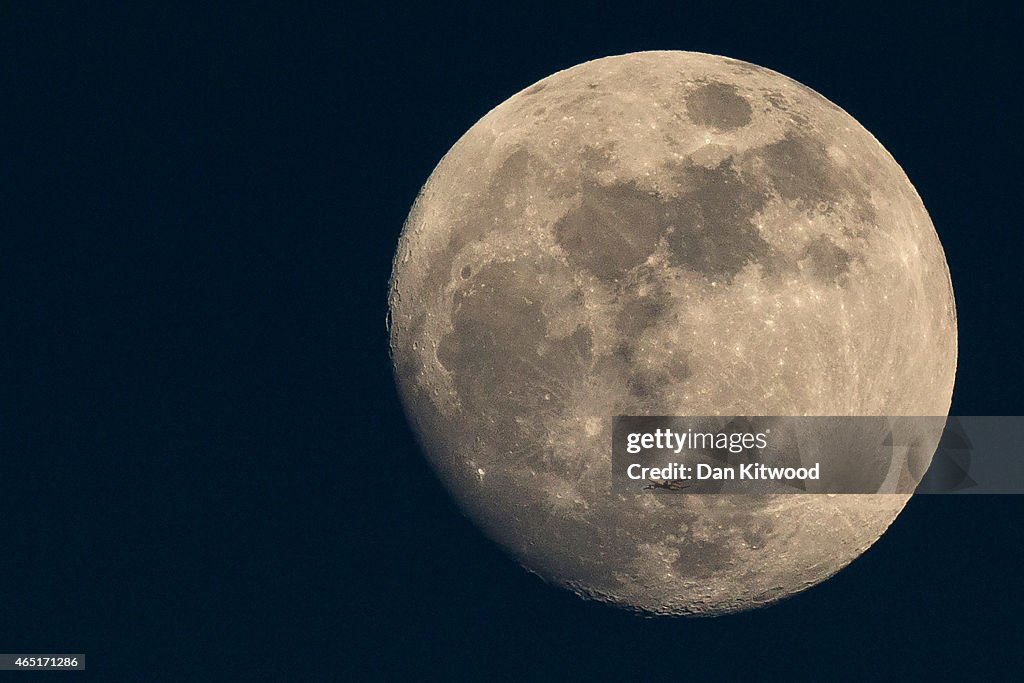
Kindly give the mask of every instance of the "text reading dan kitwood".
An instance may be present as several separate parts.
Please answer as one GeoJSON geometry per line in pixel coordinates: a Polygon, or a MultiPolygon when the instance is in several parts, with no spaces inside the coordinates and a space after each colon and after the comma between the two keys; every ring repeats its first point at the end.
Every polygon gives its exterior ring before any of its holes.
{"type": "MultiPolygon", "coordinates": [[[[672,462],[659,467],[646,467],[639,463],[629,464],[626,475],[633,480],[677,481],[688,480],[773,480],[781,481],[816,480],[820,478],[820,462],[810,467],[772,467],[762,463],[751,462],[732,465],[714,465],[706,463],[687,464],[672,462]]],[[[626,452],[634,455],[650,449],[679,453],[685,450],[710,451],[727,451],[732,454],[738,454],[750,449],[766,449],[768,445],[768,433],[707,433],[690,430],[680,432],[665,428],[649,432],[634,432],[627,435],[626,452]]]]}

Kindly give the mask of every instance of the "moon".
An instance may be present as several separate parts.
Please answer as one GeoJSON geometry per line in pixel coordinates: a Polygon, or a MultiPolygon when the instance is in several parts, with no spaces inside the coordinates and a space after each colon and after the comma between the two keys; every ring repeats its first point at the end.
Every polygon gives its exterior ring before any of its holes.
{"type": "Polygon", "coordinates": [[[502,102],[468,130],[441,160],[412,206],[396,252],[389,294],[390,342],[395,376],[409,421],[438,475],[469,517],[531,572],[584,596],[648,614],[717,615],[763,606],[813,586],[852,562],[879,538],[906,504],[908,495],[615,495],[611,487],[611,417],[617,415],[923,415],[947,415],[954,381],[957,339],[953,291],[943,250],[922,201],[899,165],[875,138],[846,112],[806,86],[769,69],[714,55],[668,51],[629,54],[587,62],[546,78],[502,102]]]}

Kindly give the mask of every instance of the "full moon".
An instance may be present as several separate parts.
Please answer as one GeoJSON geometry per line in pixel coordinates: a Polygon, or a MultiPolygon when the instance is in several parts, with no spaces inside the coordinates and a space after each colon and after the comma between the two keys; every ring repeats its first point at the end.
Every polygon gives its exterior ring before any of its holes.
{"type": "Polygon", "coordinates": [[[391,355],[405,411],[432,465],[466,514],[531,572],[581,595],[649,614],[724,614],[766,605],[824,581],[878,540],[910,496],[797,494],[617,495],[611,491],[611,417],[616,415],[943,416],[949,410],[956,366],[956,317],[945,255],[922,201],[901,168],[876,139],[846,112],[806,86],[771,70],[736,60],[688,52],[644,52],[590,61],[546,78],[507,99],[470,128],[441,160],[414,203],[398,245],[389,294],[391,355]]]}

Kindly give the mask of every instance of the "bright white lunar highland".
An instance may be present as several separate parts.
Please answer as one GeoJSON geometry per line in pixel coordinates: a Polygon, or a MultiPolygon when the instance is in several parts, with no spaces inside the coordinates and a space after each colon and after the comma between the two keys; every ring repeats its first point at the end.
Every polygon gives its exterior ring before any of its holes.
{"type": "Polygon", "coordinates": [[[764,605],[814,585],[848,564],[878,539],[907,502],[904,495],[613,495],[611,488],[611,415],[945,415],[950,405],[956,362],[956,320],[951,285],[942,248],[921,200],[895,160],[854,118],[814,91],[773,71],[732,59],[685,52],[648,52],[600,59],[554,74],[508,99],[477,122],[442,159],[414,204],[398,246],[390,292],[391,344],[396,377],[411,422],[438,473],[466,512],[530,571],[581,594],[649,613],[721,614],[764,605]]]}

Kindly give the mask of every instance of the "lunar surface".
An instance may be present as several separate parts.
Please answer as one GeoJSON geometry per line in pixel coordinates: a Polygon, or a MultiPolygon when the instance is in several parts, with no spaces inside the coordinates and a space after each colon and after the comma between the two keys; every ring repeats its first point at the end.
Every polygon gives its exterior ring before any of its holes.
{"type": "Polygon", "coordinates": [[[415,202],[398,245],[390,291],[391,354],[406,412],[436,471],[469,516],[531,571],[587,597],[652,614],[721,614],[762,606],[821,582],[860,555],[879,538],[907,502],[906,495],[615,495],[611,486],[611,417],[617,415],[945,415],[950,405],[956,362],[956,320],[945,256],[924,206],[902,169],[875,138],[844,111],[802,84],[764,68],[727,58],[684,52],[650,52],[600,59],[554,74],[506,100],[471,127],[440,162],[415,202]]]}

